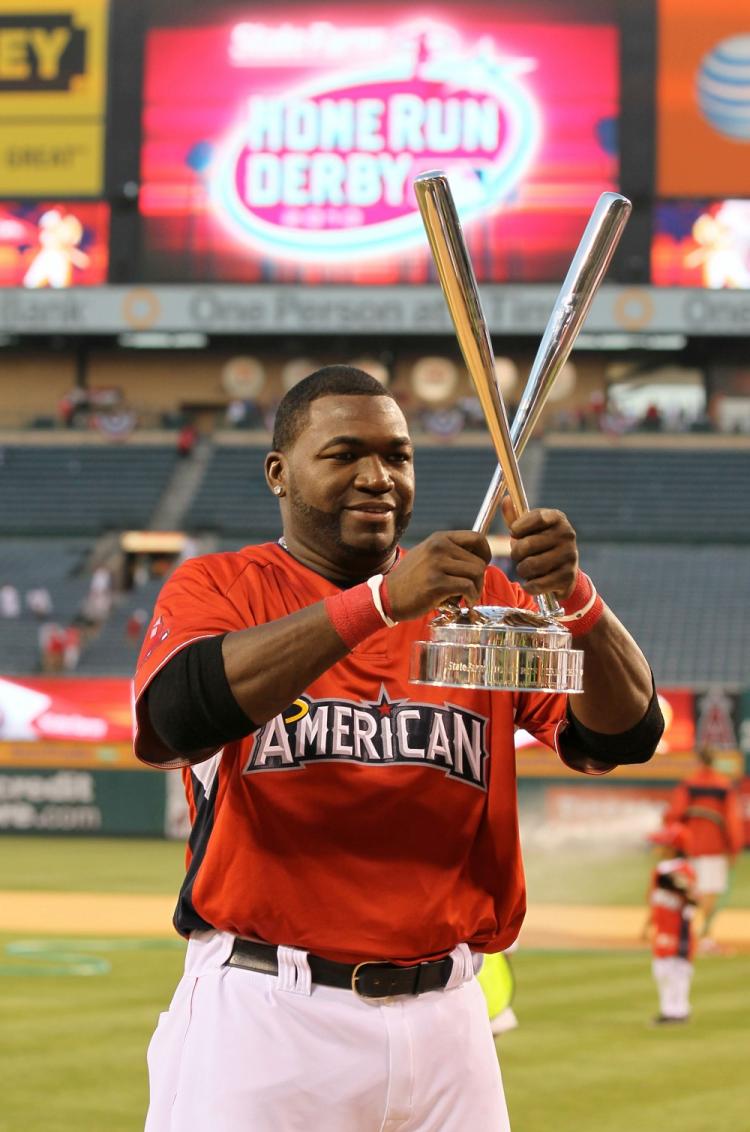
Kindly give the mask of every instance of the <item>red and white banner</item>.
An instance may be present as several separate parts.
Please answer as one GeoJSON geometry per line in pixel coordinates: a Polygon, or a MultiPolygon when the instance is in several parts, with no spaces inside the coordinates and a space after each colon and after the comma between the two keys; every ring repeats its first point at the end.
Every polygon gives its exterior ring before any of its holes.
{"type": "Polygon", "coordinates": [[[55,740],[100,743],[130,742],[131,736],[130,681],[126,678],[103,678],[87,679],[65,678],[1,677],[0,682],[0,740],[23,741],[55,740]]]}

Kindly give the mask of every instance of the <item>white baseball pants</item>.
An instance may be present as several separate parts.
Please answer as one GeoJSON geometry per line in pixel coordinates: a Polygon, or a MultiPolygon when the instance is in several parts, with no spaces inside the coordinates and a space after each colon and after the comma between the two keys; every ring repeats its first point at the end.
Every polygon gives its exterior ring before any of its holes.
{"type": "Polygon", "coordinates": [[[656,958],[652,959],[652,972],[657,985],[660,1013],[663,1017],[676,1018],[687,1018],[690,1013],[689,993],[693,972],[693,964],[685,958],[675,957],[656,958]]]}
{"type": "Polygon", "coordinates": [[[362,1000],[354,992],[311,984],[305,952],[281,948],[278,977],[222,966],[231,951],[232,937],[222,933],[206,933],[188,944],[185,971],[168,1012],[162,1014],[148,1051],[151,1099],[145,1132],[481,1132],[510,1132],[501,1076],[482,991],[473,973],[472,957],[465,944],[454,950],[454,972],[446,989],[385,1000],[362,1000]]]}

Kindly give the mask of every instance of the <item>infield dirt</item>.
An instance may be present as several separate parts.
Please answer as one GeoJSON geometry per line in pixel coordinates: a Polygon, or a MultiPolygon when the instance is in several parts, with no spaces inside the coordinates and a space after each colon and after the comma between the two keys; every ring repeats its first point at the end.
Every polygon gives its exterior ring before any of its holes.
{"type": "MultiPolygon", "coordinates": [[[[150,894],[0,891],[0,933],[22,932],[43,935],[111,935],[129,937],[173,937],[172,919],[174,896],[150,894]]],[[[640,937],[645,915],[643,908],[635,906],[536,904],[529,907],[521,938],[522,945],[535,948],[644,947],[640,937]]],[[[723,946],[750,951],[750,909],[727,908],[716,919],[716,938],[723,946]]]]}

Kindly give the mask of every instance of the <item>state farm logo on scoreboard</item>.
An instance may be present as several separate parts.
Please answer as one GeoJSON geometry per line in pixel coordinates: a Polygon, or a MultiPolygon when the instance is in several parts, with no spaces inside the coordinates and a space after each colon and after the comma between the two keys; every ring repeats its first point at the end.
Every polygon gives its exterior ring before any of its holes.
{"type": "Polygon", "coordinates": [[[38,13],[30,11],[23,14],[7,14],[0,16],[0,92],[61,91],[69,90],[74,77],[84,73],[87,35],[85,28],[75,26],[73,16],[68,13],[38,13]]]}
{"type": "Polygon", "coordinates": [[[467,46],[452,28],[424,21],[404,27],[369,29],[371,36],[345,39],[349,29],[330,26],[330,34],[320,38],[320,27],[272,29],[265,25],[240,25],[230,38],[229,60],[234,67],[272,66],[297,65],[308,35],[328,44],[313,57],[332,64],[340,37],[351,69],[323,75],[293,90],[255,90],[244,102],[241,119],[220,143],[208,177],[214,214],[242,241],[271,257],[330,262],[395,253],[425,240],[411,184],[417,174],[438,167],[447,173],[464,222],[495,210],[517,188],[536,153],[541,132],[539,107],[524,82],[524,75],[536,67],[533,59],[505,55],[496,40],[486,34],[467,46]]]}

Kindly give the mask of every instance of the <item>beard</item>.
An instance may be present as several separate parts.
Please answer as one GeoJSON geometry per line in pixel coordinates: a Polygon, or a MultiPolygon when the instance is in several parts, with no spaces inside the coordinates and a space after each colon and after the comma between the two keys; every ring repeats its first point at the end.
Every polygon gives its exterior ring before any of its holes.
{"type": "Polygon", "coordinates": [[[399,508],[393,513],[394,523],[393,537],[387,545],[383,546],[376,532],[369,539],[360,540],[356,546],[347,541],[342,530],[343,511],[328,512],[318,509],[305,500],[294,482],[290,481],[287,489],[296,531],[308,545],[326,551],[334,547],[339,551],[342,562],[355,563],[360,560],[366,562],[374,557],[382,557],[393,552],[398,544],[411,519],[412,513],[399,508]]]}

